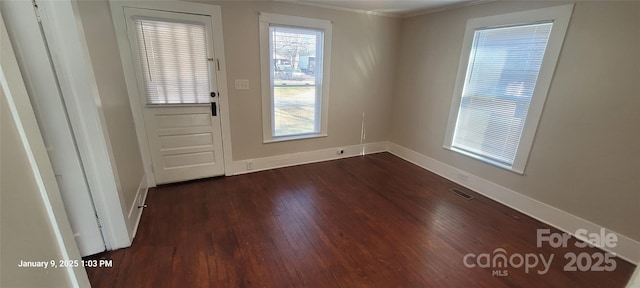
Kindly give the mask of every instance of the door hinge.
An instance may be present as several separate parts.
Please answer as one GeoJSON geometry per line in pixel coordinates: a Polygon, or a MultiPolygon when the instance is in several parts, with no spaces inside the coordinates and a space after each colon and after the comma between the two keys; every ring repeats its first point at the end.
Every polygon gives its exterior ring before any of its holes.
{"type": "Polygon", "coordinates": [[[101,224],[100,218],[96,216],[96,221],[99,229],[102,231],[102,227],[103,228],[101,224]]]}
{"type": "Polygon", "coordinates": [[[35,0],[33,2],[32,0],[32,5],[33,5],[36,17],[38,22],[41,23],[42,23],[42,20],[38,5],[35,0]]]}
{"type": "Polygon", "coordinates": [[[212,62],[215,61],[215,63],[217,71],[220,71],[220,62],[218,58],[207,58],[207,60],[212,62]]]}

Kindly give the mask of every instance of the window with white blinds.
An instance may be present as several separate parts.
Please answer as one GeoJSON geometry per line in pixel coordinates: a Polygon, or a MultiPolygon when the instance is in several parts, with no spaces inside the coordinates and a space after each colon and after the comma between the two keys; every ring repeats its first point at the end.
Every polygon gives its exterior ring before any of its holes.
{"type": "Polygon", "coordinates": [[[479,30],[475,32],[468,69],[453,140],[453,147],[486,157],[507,165],[512,165],[514,160],[544,55],[552,25],[552,23],[479,30]]]}
{"type": "Polygon", "coordinates": [[[445,147],[454,151],[515,172],[522,173],[530,150],[560,51],[573,6],[565,5],[554,7],[472,19],[468,20],[456,84],[445,140],[445,147]]]}
{"type": "Polygon", "coordinates": [[[135,24],[142,69],[144,77],[147,104],[183,104],[210,103],[210,82],[207,46],[206,28],[204,24],[194,23],[185,23],[146,19],[135,19],[135,24]]]}

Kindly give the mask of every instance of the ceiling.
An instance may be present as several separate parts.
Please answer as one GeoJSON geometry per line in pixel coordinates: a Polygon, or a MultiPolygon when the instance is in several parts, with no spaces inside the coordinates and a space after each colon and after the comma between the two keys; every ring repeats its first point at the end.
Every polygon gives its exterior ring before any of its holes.
{"type": "Polygon", "coordinates": [[[450,6],[455,6],[460,5],[474,1],[470,0],[388,0],[294,0],[290,2],[294,2],[304,4],[322,6],[331,6],[331,7],[369,12],[402,16],[410,15],[431,10],[438,10],[450,6]]]}

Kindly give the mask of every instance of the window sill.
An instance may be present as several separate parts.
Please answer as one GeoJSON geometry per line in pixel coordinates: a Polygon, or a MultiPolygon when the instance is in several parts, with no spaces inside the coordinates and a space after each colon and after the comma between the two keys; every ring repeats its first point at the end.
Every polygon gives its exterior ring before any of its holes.
{"type": "Polygon", "coordinates": [[[520,175],[524,175],[524,171],[515,167],[493,160],[459,149],[458,149],[454,147],[443,146],[443,148],[453,152],[455,152],[466,156],[483,162],[509,171],[520,175]]]}
{"type": "Polygon", "coordinates": [[[289,141],[308,139],[315,138],[327,137],[328,135],[325,133],[310,133],[308,134],[301,134],[293,135],[281,136],[273,137],[269,139],[265,139],[264,138],[263,143],[271,143],[289,141]]]}

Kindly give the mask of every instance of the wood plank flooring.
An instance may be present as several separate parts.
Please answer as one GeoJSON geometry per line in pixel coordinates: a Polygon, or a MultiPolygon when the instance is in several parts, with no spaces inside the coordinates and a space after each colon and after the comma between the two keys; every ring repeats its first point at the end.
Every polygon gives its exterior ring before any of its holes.
{"type": "Polygon", "coordinates": [[[592,254],[602,252],[594,248],[576,248],[572,238],[567,248],[536,247],[536,229],[550,228],[553,233],[559,231],[511,209],[466,189],[461,189],[476,198],[468,201],[447,190],[458,185],[387,153],[380,153],[366,156],[278,169],[238,176],[217,178],[161,186],[150,191],[137,235],[131,248],[97,254],[89,258],[113,260],[113,268],[87,268],[92,287],[608,287],[624,287],[635,266],[616,258],[616,269],[611,272],[563,272],[563,266],[569,261],[563,257],[568,252],[592,254]],[[533,253],[554,258],[547,273],[540,275],[536,271],[544,269],[542,264],[526,272],[524,268],[467,268],[462,261],[467,253],[492,253],[499,248],[505,249],[507,255],[533,253]],[[506,270],[507,276],[493,276],[494,270],[506,270]]]}

